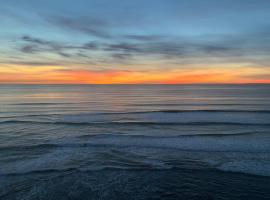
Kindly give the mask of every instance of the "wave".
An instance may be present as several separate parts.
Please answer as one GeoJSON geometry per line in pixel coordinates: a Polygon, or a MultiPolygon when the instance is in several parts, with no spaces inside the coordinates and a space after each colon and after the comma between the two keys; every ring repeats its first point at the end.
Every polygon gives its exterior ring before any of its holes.
{"type": "Polygon", "coordinates": [[[12,124],[16,123],[31,124],[51,124],[74,125],[140,125],[144,126],[151,125],[198,125],[202,126],[221,125],[261,125],[270,126],[270,110],[154,110],[152,111],[128,112],[118,112],[90,113],[68,114],[35,115],[35,114],[26,116],[10,117],[2,117],[0,121],[1,124],[12,124]]]}
{"type": "Polygon", "coordinates": [[[234,161],[226,162],[216,168],[223,171],[230,172],[239,172],[249,174],[259,175],[264,176],[270,176],[270,162],[260,162],[251,160],[245,161],[237,160],[239,161],[234,161]]]}
{"type": "MultiPolygon", "coordinates": [[[[0,176],[13,175],[25,175],[35,173],[39,174],[80,171],[92,171],[108,169],[118,169],[122,170],[135,169],[161,170],[176,169],[191,169],[194,167],[197,169],[213,168],[229,172],[238,172],[257,175],[270,176],[270,164],[269,160],[270,156],[270,138],[262,137],[246,137],[242,135],[223,137],[199,136],[159,137],[135,136],[104,135],[98,135],[83,138],[84,143],[74,138],[69,138],[70,141],[64,140],[57,143],[36,145],[27,147],[29,151],[32,148],[45,148],[47,153],[37,156],[33,159],[13,161],[15,163],[8,163],[0,168],[0,176]],[[69,162],[72,160],[77,162],[69,162]]],[[[13,147],[14,150],[21,151],[21,149],[13,147]]]]}
{"type": "MultiPolygon", "coordinates": [[[[113,112],[115,111],[107,112],[95,112],[85,113],[83,114],[102,115],[116,115],[133,114],[137,114],[156,113],[220,113],[218,112],[223,113],[269,113],[270,115],[270,110],[248,110],[228,109],[203,109],[195,110],[191,109],[187,110],[179,109],[163,109],[159,110],[152,110],[134,111],[124,112],[126,111],[120,112],[113,112]]],[[[24,115],[24,116],[49,115],[57,115],[56,113],[54,114],[28,114],[24,115]]],[[[0,112],[3,113],[11,113],[9,112],[0,112]]],[[[18,111],[16,111],[16,113],[21,113],[18,111]]],[[[61,117],[61,114],[57,114],[60,115],[61,117]]],[[[50,104],[52,103],[47,103],[50,104]]],[[[62,103],[65,104],[67,103],[62,103]]],[[[69,103],[72,104],[74,103],[69,103]]],[[[39,112],[41,111],[36,111],[39,112]]]]}
{"type": "Polygon", "coordinates": [[[158,110],[156,111],[126,112],[122,112],[112,113],[108,112],[104,113],[86,113],[66,115],[62,114],[44,115],[37,115],[21,116],[9,118],[1,118],[0,123],[4,124],[11,123],[29,123],[36,124],[40,123],[47,124],[79,125],[115,125],[113,124],[122,125],[209,125],[270,125],[270,111],[266,110],[158,110]]]}
{"type": "MultiPolygon", "coordinates": [[[[156,113],[220,113],[218,112],[223,113],[269,113],[270,115],[270,110],[248,110],[228,109],[203,109],[195,110],[191,109],[187,110],[179,109],[162,109],[160,110],[149,110],[141,111],[117,112],[112,111],[110,112],[101,112],[93,113],[95,112],[86,113],[84,114],[101,115],[116,115],[133,114],[137,114],[156,113]]],[[[25,116],[52,115],[57,115],[56,113],[54,114],[27,114],[23,116],[25,116]]],[[[37,105],[44,104],[56,104],[54,103],[37,103],[37,105]]],[[[11,113],[9,112],[0,112],[3,113],[11,113]]],[[[74,103],[67,103],[69,104],[76,104],[74,103]]],[[[16,113],[21,113],[17,111],[16,113]]],[[[58,104],[62,104],[60,103],[55,103],[58,104]]],[[[66,103],[62,103],[65,104],[67,104],[66,103]]]]}
{"type": "Polygon", "coordinates": [[[25,146],[15,146],[1,147],[0,150],[4,151],[9,150],[30,150],[40,148],[48,149],[51,148],[81,148],[103,146],[126,147],[156,148],[160,148],[177,149],[186,151],[227,152],[270,152],[270,137],[263,137],[263,135],[259,135],[250,136],[251,132],[233,135],[232,134],[226,135],[216,135],[218,134],[210,135],[211,134],[203,135],[187,135],[166,137],[160,136],[162,137],[145,136],[137,135],[133,136],[127,135],[114,135],[110,134],[94,135],[84,135],[72,138],[64,142],[49,143],[25,146]]]}
{"type": "MultiPolygon", "coordinates": [[[[270,110],[246,110],[228,109],[210,109],[192,110],[186,110],[172,109],[168,109],[166,110],[158,110],[142,111],[128,112],[124,112],[112,113],[115,114],[131,114],[156,113],[195,113],[214,113],[218,112],[225,113],[270,113],[270,110]]],[[[113,114],[111,113],[99,113],[102,114],[113,114]]]]}
{"type": "MultiPolygon", "coordinates": [[[[6,147],[4,146],[0,147],[0,152],[3,151],[17,151],[28,150],[43,149],[47,149],[60,147],[61,146],[56,144],[50,143],[52,144],[48,143],[44,143],[44,144],[26,145],[16,145],[12,146],[10,145],[6,147]]],[[[68,147],[67,145],[66,147],[68,147]]]]}
{"type": "Polygon", "coordinates": [[[69,121],[70,122],[65,122],[57,121],[59,122],[48,121],[44,121],[14,120],[4,120],[6,121],[1,121],[0,124],[39,124],[68,125],[77,126],[96,125],[94,126],[102,125],[100,126],[109,125],[135,125],[140,126],[138,125],[145,126],[149,125],[168,126],[209,126],[228,125],[232,125],[232,126],[237,125],[246,126],[244,125],[251,126],[270,126],[270,123],[255,123],[229,122],[182,122],[184,123],[178,122],[153,122],[133,121],[127,121],[103,122],[75,122],[69,121]]]}
{"type": "Polygon", "coordinates": [[[136,104],[128,104],[131,106],[147,106],[154,107],[167,106],[165,107],[172,106],[265,106],[270,105],[269,103],[138,103],[136,104]]]}
{"type": "Polygon", "coordinates": [[[224,110],[192,110],[188,111],[178,110],[163,110],[161,111],[132,112],[127,113],[109,114],[87,114],[67,115],[60,118],[60,122],[77,123],[91,123],[95,122],[104,123],[122,123],[149,124],[162,124],[166,123],[177,124],[189,124],[193,125],[200,124],[231,124],[255,124],[270,125],[270,111],[242,111],[236,110],[232,111],[224,110]]]}
{"type": "MultiPolygon", "coordinates": [[[[37,170],[39,169],[17,170],[4,172],[0,172],[0,176],[21,176],[37,174],[39,175],[46,174],[53,174],[66,173],[68,174],[76,172],[83,172],[102,171],[107,170],[105,171],[111,170],[115,171],[116,170],[139,170],[143,169],[152,170],[178,170],[178,169],[182,170],[184,167],[169,166],[169,165],[157,163],[156,167],[153,162],[152,165],[132,166],[95,166],[89,167],[85,169],[82,169],[78,167],[62,168],[53,168],[43,169],[37,170]]],[[[211,168],[217,169],[226,172],[231,172],[247,174],[255,175],[260,176],[270,177],[270,163],[265,163],[251,160],[247,161],[243,161],[229,161],[222,164],[218,166],[211,166],[211,168]]]]}
{"type": "Polygon", "coordinates": [[[43,102],[37,103],[33,102],[29,102],[27,103],[20,103],[6,104],[9,105],[13,105],[17,106],[15,105],[24,106],[29,106],[27,105],[32,106],[37,106],[41,105],[39,106],[46,105],[64,105],[68,104],[66,105],[73,104],[78,104],[80,103],[76,103],[66,102],[65,103],[59,102],[51,102],[53,103],[47,102],[43,102]]]}
{"type": "Polygon", "coordinates": [[[180,136],[162,137],[119,135],[106,134],[102,135],[84,135],[56,140],[49,143],[25,146],[9,146],[0,148],[1,153],[5,153],[5,151],[20,151],[20,155],[31,152],[44,152],[32,159],[17,160],[2,166],[0,171],[0,175],[14,175],[30,173],[57,173],[63,170],[100,170],[108,168],[119,169],[132,169],[136,168],[140,169],[145,168],[152,170],[157,169],[166,169],[182,167],[189,167],[201,165],[200,163],[205,163],[209,166],[223,171],[238,172],[259,175],[270,176],[270,165],[269,161],[270,155],[270,137],[266,134],[258,134],[249,131],[234,135],[186,135],[180,136]]]}
{"type": "MultiPolygon", "coordinates": [[[[269,144],[270,142],[270,138],[258,137],[253,137],[253,138],[242,136],[221,137],[205,136],[188,136],[166,137],[159,137],[137,136],[122,136],[116,135],[104,136],[103,135],[99,136],[92,137],[85,143],[79,144],[84,147],[89,146],[105,146],[128,147],[165,148],[192,151],[203,151],[226,152],[270,152],[270,148],[269,144]]],[[[70,147],[70,144],[67,145],[70,147]]]]}
{"type": "Polygon", "coordinates": [[[54,168],[50,169],[36,170],[35,169],[31,170],[12,172],[5,173],[1,174],[0,172],[0,175],[9,176],[14,176],[25,175],[40,174],[57,173],[62,172],[60,173],[67,172],[71,172],[79,170],[76,168],[72,168],[56,169],[52,169],[54,168]]]}

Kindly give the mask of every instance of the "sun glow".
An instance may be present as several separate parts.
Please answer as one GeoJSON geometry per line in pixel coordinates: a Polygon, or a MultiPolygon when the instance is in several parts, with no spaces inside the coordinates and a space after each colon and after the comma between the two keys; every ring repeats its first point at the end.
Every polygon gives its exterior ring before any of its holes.
{"type": "Polygon", "coordinates": [[[184,84],[207,83],[270,83],[270,79],[264,78],[270,75],[266,68],[260,68],[242,67],[240,66],[232,68],[228,67],[223,69],[222,66],[212,67],[204,67],[192,69],[185,68],[168,70],[146,70],[142,71],[128,70],[99,70],[77,69],[68,69],[62,66],[47,66],[33,67],[11,65],[7,66],[0,66],[0,83],[4,83],[47,84],[141,84],[145,83],[154,84],[184,84]],[[262,73],[265,76],[260,77],[262,73]]]}

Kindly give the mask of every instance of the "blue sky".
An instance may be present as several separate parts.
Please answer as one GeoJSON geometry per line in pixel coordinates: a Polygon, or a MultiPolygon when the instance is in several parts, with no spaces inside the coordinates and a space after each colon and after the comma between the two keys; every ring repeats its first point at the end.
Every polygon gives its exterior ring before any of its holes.
{"type": "Polygon", "coordinates": [[[29,68],[47,66],[60,66],[66,70],[92,70],[96,71],[117,70],[126,70],[149,71],[154,70],[158,71],[167,70],[195,70],[201,66],[205,68],[222,65],[221,69],[232,69],[232,65],[257,69],[263,68],[261,74],[254,74],[265,78],[262,73],[268,72],[270,43],[270,1],[264,0],[176,0],[119,0],[115,1],[109,0],[13,0],[6,1],[0,0],[0,40],[1,44],[0,51],[0,62],[3,67],[13,65],[29,68]]]}

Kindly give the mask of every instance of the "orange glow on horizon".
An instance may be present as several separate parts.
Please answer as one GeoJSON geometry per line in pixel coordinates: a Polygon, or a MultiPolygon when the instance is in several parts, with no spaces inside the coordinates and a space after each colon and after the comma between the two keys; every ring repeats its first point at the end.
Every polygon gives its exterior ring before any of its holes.
{"type": "Polygon", "coordinates": [[[34,68],[30,68],[18,66],[0,66],[0,84],[145,84],[185,84],[214,83],[234,83],[238,84],[245,83],[270,83],[270,75],[268,80],[267,78],[258,79],[252,77],[253,75],[270,74],[266,69],[248,68],[240,67],[236,70],[233,68],[218,67],[214,69],[213,68],[193,69],[177,69],[164,71],[164,70],[135,71],[129,70],[105,70],[101,71],[81,69],[67,69],[63,67],[45,66],[34,68]]]}

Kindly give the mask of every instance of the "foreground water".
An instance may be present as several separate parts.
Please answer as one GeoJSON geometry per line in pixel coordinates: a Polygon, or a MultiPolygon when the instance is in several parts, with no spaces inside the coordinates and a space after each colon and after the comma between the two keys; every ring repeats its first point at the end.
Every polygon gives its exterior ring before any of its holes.
{"type": "Polygon", "coordinates": [[[56,199],[220,199],[270,199],[270,85],[126,85],[11,85],[1,85],[0,91],[0,199],[56,199]]]}

